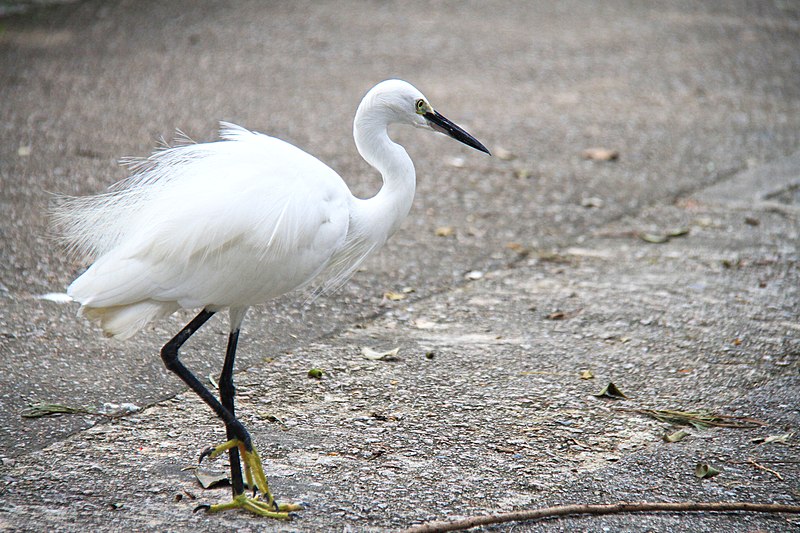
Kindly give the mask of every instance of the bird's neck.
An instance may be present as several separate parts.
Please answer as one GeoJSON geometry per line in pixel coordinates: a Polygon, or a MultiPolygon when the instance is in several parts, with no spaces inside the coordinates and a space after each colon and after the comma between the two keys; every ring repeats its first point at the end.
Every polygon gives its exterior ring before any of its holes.
{"type": "Polygon", "coordinates": [[[354,123],[354,137],[358,151],[364,159],[381,173],[384,185],[374,197],[360,202],[362,220],[358,221],[369,227],[369,232],[384,233],[384,238],[388,238],[397,230],[409,211],[414,198],[416,181],[413,162],[403,147],[393,142],[388,136],[387,121],[359,112],[354,123]]]}

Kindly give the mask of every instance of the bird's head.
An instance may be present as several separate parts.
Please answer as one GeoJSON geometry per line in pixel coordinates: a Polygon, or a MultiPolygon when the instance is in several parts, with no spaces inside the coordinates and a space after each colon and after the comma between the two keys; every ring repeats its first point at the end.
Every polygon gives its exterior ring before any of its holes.
{"type": "Polygon", "coordinates": [[[425,96],[411,84],[401,80],[393,79],[380,82],[368,92],[361,104],[359,111],[365,106],[379,108],[384,112],[388,123],[408,124],[420,128],[440,132],[473,148],[491,155],[488,149],[474,137],[442,115],[432,107],[425,96]]]}

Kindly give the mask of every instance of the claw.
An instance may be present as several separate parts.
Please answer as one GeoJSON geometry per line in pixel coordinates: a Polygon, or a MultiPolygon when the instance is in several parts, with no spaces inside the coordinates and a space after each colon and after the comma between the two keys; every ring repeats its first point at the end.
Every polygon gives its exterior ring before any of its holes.
{"type": "Polygon", "coordinates": [[[198,463],[202,463],[202,462],[205,457],[209,457],[213,454],[216,449],[215,447],[211,446],[202,451],[200,455],[199,456],[198,463]]]}
{"type": "Polygon", "coordinates": [[[201,510],[208,512],[212,511],[211,510],[211,505],[205,504],[200,504],[194,508],[193,513],[196,513],[201,510]]]}

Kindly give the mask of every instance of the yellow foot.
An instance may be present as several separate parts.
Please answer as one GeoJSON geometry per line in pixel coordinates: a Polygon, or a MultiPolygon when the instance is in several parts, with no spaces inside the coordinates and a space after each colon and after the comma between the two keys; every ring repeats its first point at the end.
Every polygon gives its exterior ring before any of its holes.
{"type": "Polygon", "coordinates": [[[258,490],[264,499],[259,499],[255,497],[248,497],[243,494],[236,495],[231,503],[207,506],[201,506],[198,508],[206,508],[208,512],[216,512],[231,509],[244,509],[259,515],[273,518],[286,520],[290,519],[289,513],[302,510],[304,506],[296,504],[277,504],[269,488],[258,453],[254,448],[248,451],[242,442],[237,439],[232,439],[220,445],[206,449],[200,456],[200,461],[207,456],[213,459],[234,447],[238,447],[243,464],[247,486],[258,490]]]}
{"type": "Polygon", "coordinates": [[[199,506],[196,510],[203,508],[208,512],[211,513],[234,509],[242,509],[264,517],[282,520],[291,520],[292,516],[290,512],[302,510],[302,506],[294,504],[283,504],[277,505],[273,502],[271,505],[255,497],[249,497],[244,494],[238,494],[231,502],[222,504],[212,505],[205,505],[199,506]]]}

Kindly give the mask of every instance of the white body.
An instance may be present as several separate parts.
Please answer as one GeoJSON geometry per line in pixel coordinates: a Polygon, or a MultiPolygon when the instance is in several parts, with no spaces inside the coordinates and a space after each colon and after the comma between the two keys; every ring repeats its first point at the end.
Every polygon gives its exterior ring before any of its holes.
{"type": "Polygon", "coordinates": [[[106,195],[68,200],[55,213],[68,241],[78,250],[94,254],[96,261],[68,287],[68,294],[81,304],[84,315],[100,322],[105,334],[126,339],[152,320],[184,308],[231,309],[232,329],[238,328],[247,308],[318,280],[326,288],[345,281],[368,255],[382,245],[406,217],[414,197],[415,177],[413,164],[404,149],[390,140],[386,129],[391,122],[403,122],[426,128],[423,118],[405,110],[408,101],[425,98],[408,83],[391,79],[372,88],[359,107],[354,124],[355,141],[362,156],[382,173],[384,185],[378,194],[367,201],[353,197],[343,180],[331,169],[304,151],[280,140],[223,123],[220,142],[173,147],[156,153],[140,165],[138,172],[106,195]]]}

